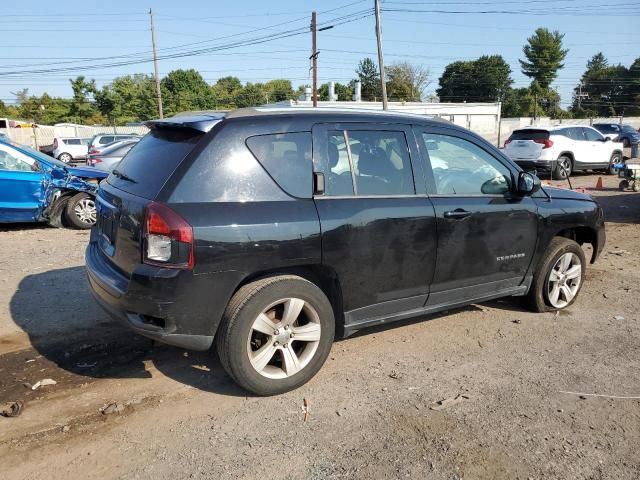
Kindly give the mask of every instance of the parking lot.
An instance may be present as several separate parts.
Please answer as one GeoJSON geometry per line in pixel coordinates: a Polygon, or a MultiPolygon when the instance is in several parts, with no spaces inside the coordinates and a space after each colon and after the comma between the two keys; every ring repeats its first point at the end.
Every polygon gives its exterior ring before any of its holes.
{"type": "Polygon", "coordinates": [[[587,281],[576,304],[561,313],[534,314],[522,308],[517,299],[502,300],[372,330],[335,343],[327,364],[309,384],[285,395],[267,398],[248,396],[225,375],[214,353],[192,353],[134,336],[103,313],[95,303],[86,284],[83,258],[88,232],[29,225],[3,226],[0,234],[0,403],[23,401],[23,413],[13,418],[0,418],[0,454],[4,478],[293,478],[588,478],[599,479],[640,478],[640,406],[640,312],[640,193],[618,191],[616,177],[604,176],[604,191],[594,191],[598,175],[578,174],[572,178],[574,186],[584,186],[601,201],[607,217],[607,244],[601,258],[587,269],[587,281]],[[52,379],[57,383],[32,389],[42,379],[52,379]]]}

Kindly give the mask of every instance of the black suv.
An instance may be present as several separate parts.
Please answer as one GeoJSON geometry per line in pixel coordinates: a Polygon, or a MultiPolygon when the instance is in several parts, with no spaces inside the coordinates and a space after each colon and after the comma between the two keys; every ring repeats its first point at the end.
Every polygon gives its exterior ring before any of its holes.
{"type": "Polygon", "coordinates": [[[593,245],[592,263],[605,245],[603,212],[591,197],[570,190],[546,188],[481,137],[441,120],[401,114],[325,109],[244,109],[230,113],[179,117],[149,122],[150,131],[101,185],[97,199],[98,220],[85,255],[89,281],[99,304],[138,333],[166,343],[199,350],[209,349],[215,339],[222,366],[241,386],[262,396],[284,392],[306,383],[324,364],[335,336],[345,337],[360,329],[505,296],[524,296],[535,311],[561,309],[573,304],[584,280],[586,263],[581,243],[593,245]]]}

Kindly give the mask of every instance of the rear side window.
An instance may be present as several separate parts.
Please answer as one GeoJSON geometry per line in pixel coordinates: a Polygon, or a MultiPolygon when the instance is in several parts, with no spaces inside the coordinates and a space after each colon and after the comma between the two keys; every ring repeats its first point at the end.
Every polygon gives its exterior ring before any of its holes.
{"type": "Polygon", "coordinates": [[[525,130],[516,130],[512,133],[511,138],[513,140],[545,140],[549,139],[550,132],[546,130],[527,129],[525,130]]]}
{"type": "Polygon", "coordinates": [[[68,145],[81,145],[81,140],[79,139],[67,139],[63,141],[65,142],[64,143],[68,145]]]}
{"type": "Polygon", "coordinates": [[[193,149],[202,137],[203,133],[188,129],[159,129],[155,128],[132,148],[116,169],[119,175],[112,173],[108,178],[108,182],[121,190],[149,199],[154,199],[173,172],[182,161],[193,149]]]}
{"type": "Polygon", "coordinates": [[[313,179],[312,175],[311,132],[298,132],[294,133],[271,134],[249,137],[246,141],[247,147],[269,174],[283,190],[293,196],[304,198],[311,198],[313,179]]]}
{"type": "Polygon", "coordinates": [[[112,136],[104,136],[100,138],[99,143],[101,145],[105,145],[113,142],[114,141],[114,137],[112,136]]]}
{"type": "Polygon", "coordinates": [[[567,128],[569,138],[570,138],[577,141],[584,141],[585,139],[584,135],[583,134],[583,129],[578,127],[567,128]]]}

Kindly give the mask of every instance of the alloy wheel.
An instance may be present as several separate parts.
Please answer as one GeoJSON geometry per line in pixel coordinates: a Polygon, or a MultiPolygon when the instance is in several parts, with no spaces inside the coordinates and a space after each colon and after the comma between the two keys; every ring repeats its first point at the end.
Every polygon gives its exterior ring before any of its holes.
{"type": "Polygon", "coordinates": [[[94,200],[90,198],[83,198],[77,202],[74,208],[74,213],[80,221],[86,224],[90,225],[94,225],[96,222],[96,208],[94,200]]]}
{"type": "Polygon", "coordinates": [[[556,262],[552,268],[549,277],[547,291],[548,299],[552,307],[557,308],[564,308],[572,301],[578,292],[582,279],[582,267],[580,259],[576,254],[569,252],[562,255],[556,262]]]}
{"type": "Polygon", "coordinates": [[[273,379],[281,379],[291,377],[306,367],[314,356],[318,348],[321,336],[321,326],[318,314],[314,308],[307,302],[298,298],[285,298],[272,303],[257,316],[252,325],[247,342],[247,351],[251,365],[262,376],[273,379]]]}

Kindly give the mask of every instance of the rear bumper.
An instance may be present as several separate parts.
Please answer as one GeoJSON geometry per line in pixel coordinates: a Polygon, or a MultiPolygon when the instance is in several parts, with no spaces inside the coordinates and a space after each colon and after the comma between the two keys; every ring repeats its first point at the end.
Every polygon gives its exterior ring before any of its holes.
{"type": "Polygon", "coordinates": [[[221,310],[214,305],[209,308],[209,315],[203,314],[202,304],[205,299],[211,299],[211,295],[197,295],[199,289],[192,272],[166,269],[144,265],[140,265],[130,278],[124,275],[113,267],[93,240],[86,249],[86,265],[88,281],[92,292],[100,306],[111,316],[139,334],[161,342],[193,350],[206,350],[211,347],[216,329],[221,317],[215,314],[221,310]],[[200,296],[200,303],[195,302],[196,298],[200,296]]]}
{"type": "Polygon", "coordinates": [[[524,170],[552,171],[555,168],[556,160],[524,160],[514,159],[515,163],[519,166],[524,170]]]}

